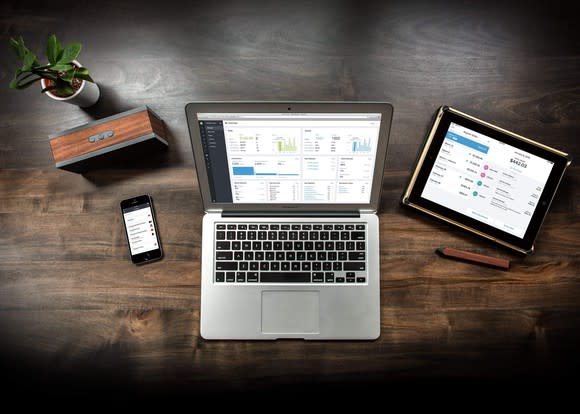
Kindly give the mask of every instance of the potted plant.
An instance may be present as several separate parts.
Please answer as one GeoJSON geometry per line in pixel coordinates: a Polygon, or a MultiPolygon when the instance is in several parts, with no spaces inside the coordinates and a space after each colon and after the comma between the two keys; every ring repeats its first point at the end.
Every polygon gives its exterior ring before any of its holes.
{"type": "Polygon", "coordinates": [[[53,99],[77,105],[81,107],[89,107],[98,101],[100,92],[98,87],[89,74],[88,69],[84,67],[76,60],[81,50],[81,43],[75,42],[63,48],[53,33],[48,39],[46,50],[47,64],[40,64],[35,54],[26,47],[21,36],[17,39],[10,38],[9,43],[22,63],[21,67],[17,69],[14,77],[8,86],[13,89],[25,89],[40,80],[43,92],[53,99]]]}

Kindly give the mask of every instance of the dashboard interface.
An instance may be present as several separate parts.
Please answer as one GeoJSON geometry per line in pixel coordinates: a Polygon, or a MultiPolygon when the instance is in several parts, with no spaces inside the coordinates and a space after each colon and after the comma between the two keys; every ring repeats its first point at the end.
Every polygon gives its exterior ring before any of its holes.
{"type": "Polygon", "coordinates": [[[197,116],[212,200],[218,203],[294,203],[298,204],[369,203],[370,199],[378,144],[381,117],[380,113],[198,113],[197,116]]]}
{"type": "Polygon", "coordinates": [[[460,125],[451,122],[422,192],[421,197],[520,238],[524,237],[545,186],[555,163],[532,154],[460,125]]]}

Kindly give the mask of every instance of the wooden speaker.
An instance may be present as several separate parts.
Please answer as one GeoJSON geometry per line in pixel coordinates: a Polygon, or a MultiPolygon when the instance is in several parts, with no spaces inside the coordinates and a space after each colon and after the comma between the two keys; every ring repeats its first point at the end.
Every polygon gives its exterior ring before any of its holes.
{"type": "Polygon", "coordinates": [[[147,105],[73,128],[49,135],[51,149],[56,168],[82,173],[95,168],[113,166],[129,159],[141,156],[146,153],[168,148],[168,144],[165,138],[165,130],[163,122],[147,105]]]}

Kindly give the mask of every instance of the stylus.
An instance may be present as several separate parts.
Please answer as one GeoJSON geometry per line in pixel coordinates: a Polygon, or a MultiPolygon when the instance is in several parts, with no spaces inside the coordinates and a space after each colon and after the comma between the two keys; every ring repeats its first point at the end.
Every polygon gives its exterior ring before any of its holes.
{"type": "Polygon", "coordinates": [[[435,251],[445,257],[455,258],[467,261],[472,262],[480,263],[504,269],[509,269],[510,261],[506,259],[497,258],[470,252],[448,247],[441,248],[437,248],[435,251]]]}

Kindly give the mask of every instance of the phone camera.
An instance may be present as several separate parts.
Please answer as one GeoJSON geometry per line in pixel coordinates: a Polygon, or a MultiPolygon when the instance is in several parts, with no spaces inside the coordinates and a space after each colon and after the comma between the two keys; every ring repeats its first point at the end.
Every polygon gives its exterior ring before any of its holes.
{"type": "Polygon", "coordinates": [[[291,107],[290,107],[287,108],[289,112],[291,109],[291,107]]]}

